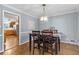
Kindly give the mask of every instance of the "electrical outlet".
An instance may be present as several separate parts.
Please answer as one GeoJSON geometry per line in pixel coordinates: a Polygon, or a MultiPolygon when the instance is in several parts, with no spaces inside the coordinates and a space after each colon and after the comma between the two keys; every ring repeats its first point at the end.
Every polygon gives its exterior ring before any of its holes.
{"type": "Polygon", "coordinates": [[[71,42],[75,42],[75,40],[71,40],[71,42]]]}

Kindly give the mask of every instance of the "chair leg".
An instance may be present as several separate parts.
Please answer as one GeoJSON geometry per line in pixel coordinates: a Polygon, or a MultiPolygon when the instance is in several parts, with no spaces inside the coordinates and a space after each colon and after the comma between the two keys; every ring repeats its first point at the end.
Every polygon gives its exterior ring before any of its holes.
{"type": "Polygon", "coordinates": [[[57,40],[55,43],[55,54],[57,55],[58,54],[57,47],[57,40]]]}
{"type": "Polygon", "coordinates": [[[38,44],[38,49],[40,55],[41,50],[40,49],[40,44],[38,44]]]}
{"type": "Polygon", "coordinates": [[[33,44],[33,54],[34,56],[35,45],[34,41],[33,44]]]}
{"type": "Polygon", "coordinates": [[[48,52],[48,44],[46,44],[45,49],[46,52],[48,52]]]}
{"type": "Polygon", "coordinates": [[[51,53],[53,56],[53,45],[51,43],[51,53]]]}
{"type": "Polygon", "coordinates": [[[57,41],[58,51],[60,51],[60,38],[58,36],[57,41]]]}
{"type": "Polygon", "coordinates": [[[45,43],[43,41],[43,50],[42,54],[44,55],[45,47],[45,43]]]}

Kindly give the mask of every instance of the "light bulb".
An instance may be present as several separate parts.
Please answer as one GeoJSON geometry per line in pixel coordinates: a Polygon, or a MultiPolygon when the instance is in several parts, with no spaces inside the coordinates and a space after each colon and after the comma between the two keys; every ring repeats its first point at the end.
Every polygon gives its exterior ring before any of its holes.
{"type": "Polygon", "coordinates": [[[47,21],[48,19],[48,17],[46,16],[44,16],[44,21],[47,21]]]}
{"type": "Polygon", "coordinates": [[[40,21],[47,21],[48,19],[48,17],[46,16],[42,16],[40,19],[40,21]]]}
{"type": "Polygon", "coordinates": [[[43,21],[45,19],[42,17],[41,16],[40,21],[43,21]]]}

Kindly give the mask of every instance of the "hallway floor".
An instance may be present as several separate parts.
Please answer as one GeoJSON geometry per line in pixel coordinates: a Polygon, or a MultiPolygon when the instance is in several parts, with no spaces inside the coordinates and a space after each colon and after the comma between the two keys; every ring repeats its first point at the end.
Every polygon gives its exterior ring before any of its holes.
{"type": "Polygon", "coordinates": [[[17,44],[18,46],[18,40],[17,36],[16,36],[10,35],[12,36],[6,36],[5,49],[6,50],[16,46],[17,44]]]}
{"type": "MultiPolygon", "coordinates": [[[[28,48],[29,46],[28,46],[28,43],[26,43],[22,45],[16,46],[10,49],[5,51],[5,52],[1,53],[1,55],[30,55],[29,53],[29,48],[28,48]]],[[[79,55],[79,46],[76,46],[76,45],[71,45],[71,44],[61,43],[61,49],[60,52],[58,53],[58,55],[79,55]]],[[[39,55],[38,50],[37,49],[35,49],[35,55],[39,55]]],[[[45,55],[50,55],[49,53],[45,53],[45,55]]],[[[31,55],[33,55],[31,54],[31,55]]]]}

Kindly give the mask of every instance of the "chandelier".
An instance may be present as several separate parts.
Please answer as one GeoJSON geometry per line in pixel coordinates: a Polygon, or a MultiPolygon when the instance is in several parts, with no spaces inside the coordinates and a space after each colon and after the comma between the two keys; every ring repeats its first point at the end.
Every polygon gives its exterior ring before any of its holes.
{"type": "Polygon", "coordinates": [[[42,4],[43,10],[43,14],[40,19],[40,21],[47,21],[48,19],[48,17],[46,15],[46,4],[42,4]]]}

